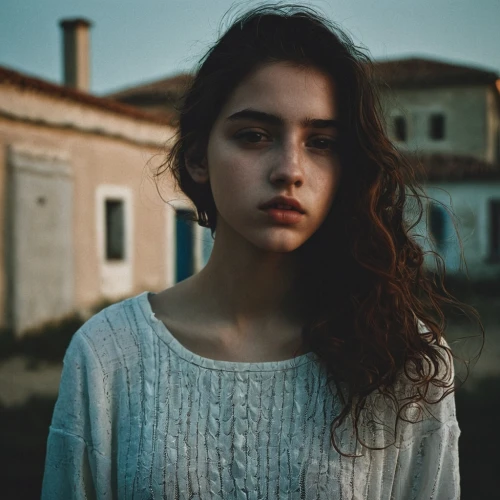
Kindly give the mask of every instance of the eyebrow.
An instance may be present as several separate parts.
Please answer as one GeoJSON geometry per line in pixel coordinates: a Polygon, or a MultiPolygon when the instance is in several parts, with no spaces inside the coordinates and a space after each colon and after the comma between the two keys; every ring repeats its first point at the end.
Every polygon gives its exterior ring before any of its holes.
{"type": "MultiPolygon", "coordinates": [[[[266,123],[270,125],[281,126],[285,125],[285,120],[280,116],[252,109],[244,109],[233,114],[228,117],[226,121],[252,120],[266,123]]],[[[300,124],[303,128],[339,128],[339,122],[335,119],[327,119],[307,118],[302,120],[300,124]]]]}

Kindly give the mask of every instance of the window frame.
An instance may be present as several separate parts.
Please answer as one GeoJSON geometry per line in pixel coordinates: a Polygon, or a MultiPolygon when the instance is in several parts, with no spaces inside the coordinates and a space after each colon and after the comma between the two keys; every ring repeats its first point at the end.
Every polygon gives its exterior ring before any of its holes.
{"type": "Polygon", "coordinates": [[[97,186],[95,193],[96,206],[95,207],[96,249],[98,261],[100,278],[100,291],[103,296],[113,298],[123,296],[133,292],[134,233],[133,192],[131,188],[121,185],[102,184],[97,186]],[[123,201],[124,225],[124,260],[107,259],[106,250],[106,222],[105,218],[106,208],[106,201],[111,199],[123,201]]]}

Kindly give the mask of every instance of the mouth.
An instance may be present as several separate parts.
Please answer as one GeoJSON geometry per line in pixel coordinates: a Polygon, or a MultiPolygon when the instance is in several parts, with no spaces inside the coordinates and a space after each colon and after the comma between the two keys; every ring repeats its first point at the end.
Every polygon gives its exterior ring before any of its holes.
{"type": "Polygon", "coordinates": [[[264,206],[264,210],[274,209],[279,210],[295,211],[301,213],[303,213],[302,212],[292,206],[283,204],[273,204],[265,207],[264,206]]]}
{"type": "Polygon", "coordinates": [[[291,208],[279,208],[284,205],[271,205],[266,208],[261,208],[268,216],[271,221],[278,224],[285,225],[297,224],[304,218],[304,214],[295,209],[291,208]]]}
{"type": "Polygon", "coordinates": [[[282,196],[278,196],[261,205],[260,209],[267,210],[271,209],[275,210],[296,212],[300,214],[304,214],[305,212],[302,207],[300,203],[297,199],[289,197],[282,196]]]}

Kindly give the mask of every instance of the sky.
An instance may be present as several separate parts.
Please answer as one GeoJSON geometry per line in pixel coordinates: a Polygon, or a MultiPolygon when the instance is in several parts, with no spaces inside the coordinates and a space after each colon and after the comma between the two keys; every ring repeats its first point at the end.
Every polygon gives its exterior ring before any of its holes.
{"type": "MultiPolygon", "coordinates": [[[[193,69],[209,45],[217,39],[223,16],[228,10],[233,13],[263,2],[224,0],[0,0],[0,65],[56,83],[62,82],[62,35],[59,21],[66,18],[85,17],[93,23],[91,30],[91,92],[100,95],[193,69]]],[[[309,0],[300,3],[317,8],[330,19],[337,23],[375,59],[393,59],[398,57],[419,56],[475,66],[500,73],[500,0],[309,0]]]]}

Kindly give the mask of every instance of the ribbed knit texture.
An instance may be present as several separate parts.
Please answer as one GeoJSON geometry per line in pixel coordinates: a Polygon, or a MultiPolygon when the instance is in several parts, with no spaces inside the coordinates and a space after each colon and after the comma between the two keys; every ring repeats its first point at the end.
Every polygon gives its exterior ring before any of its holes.
{"type": "MultiPolygon", "coordinates": [[[[66,353],[59,395],[49,433],[42,499],[198,499],[298,499],[442,500],[459,498],[458,441],[460,431],[456,420],[453,394],[430,408],[434,416],[402,427],[396,438],[398,445],[373,451],[357,446],[348,421],[341,429],[339,444],[342,451],[363,453],[359,458],[347,458],[338,454],[330,444],[330,424],[341,408],[339,397],[326,384],[326,375],[315,354],[309,353],[286,361],[252,363],[217,361],[201,357],[184,348],[154,315],[146,292],[106,308],[89,320],[75,335],[66,353]]],[[[367,424],[365,436],[373,444],[393,443],[393,433],[367,424]]],[[[379,400],[376,406],[382,410],[382,420],[390,426],[394,421],[394,413],[385,400],[379,400]]]]}

